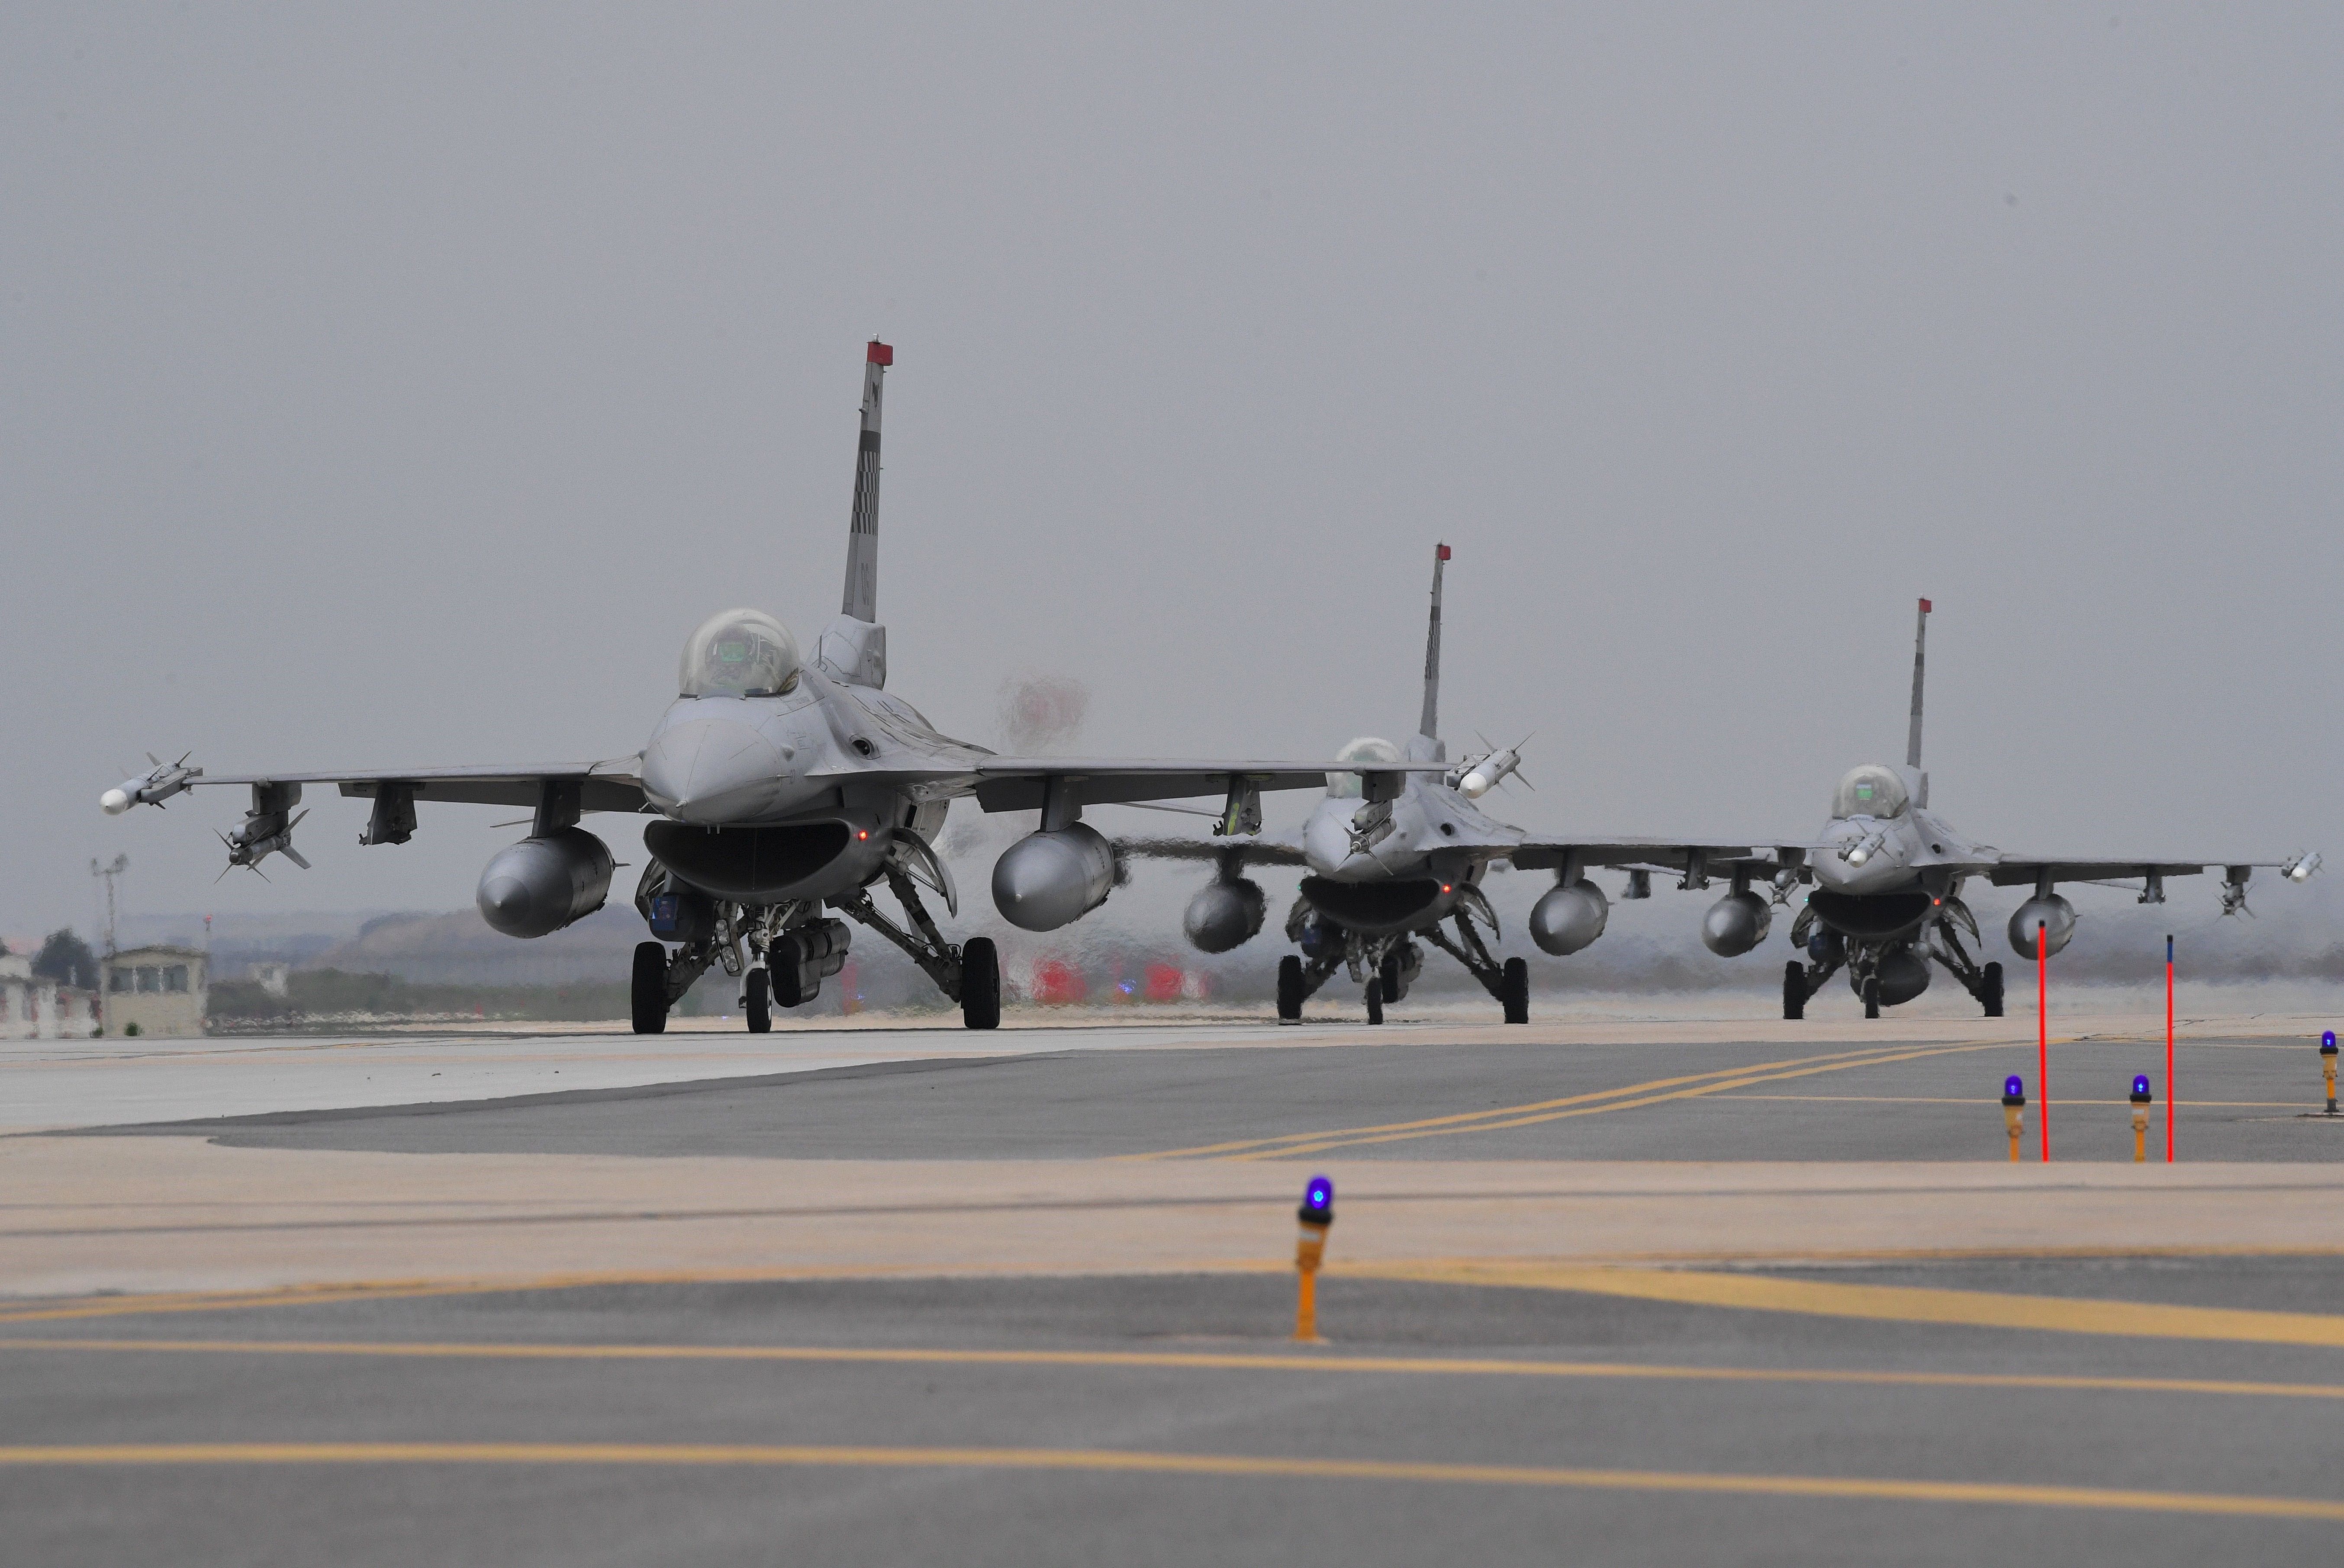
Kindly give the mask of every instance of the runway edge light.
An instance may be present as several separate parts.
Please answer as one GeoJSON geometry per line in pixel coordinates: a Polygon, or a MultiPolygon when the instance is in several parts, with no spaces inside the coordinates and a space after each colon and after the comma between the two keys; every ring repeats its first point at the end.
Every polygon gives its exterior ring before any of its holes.
{"type": "Polygon", "coordinates": [[[1315,1281],[1322,1260],[1327,1235],[1334,1220],[1332,1180],[1322,1174],[1310,1178],[1297,1214],[1298,1225],[1296,1261],[1298,1271],[1298,1301],[1295,1341],[1319,1343],[1316,1316],[1315,1281]]]}
{"type": "Polygon", "coordinates": [[[2009,1161],[2015,1163],[2020,1160],[2019,1147],[2024,1135],[2023,1111],[2026,1102],[2024,1080],[2020,1075],[2011,1074],[2006,1078],[2002,1101],[2009,1147],[2009,1161]]]}
{"type": "Polygon", "coordinates": [[[2135,1133],[2136,1162],[2146,1163],[2146,1141],[2149,1109],[2153,1097],[2149,1077],[2145,1074],[2136,1074],[2132,1081],[2129,1095],[2132,1126],[2135,1133]]]}
{"type": "Polygon", "coordinates": [[[2321,1056],[2326,1094],[2326,1113],[2332,1116],[2338,1114],[2338,1102],[2336,1086],[2337,1063],[2339,1049],[2335,1031],[2331,1030],[2323,1032],[2319,1052],[2321,1056]]]}

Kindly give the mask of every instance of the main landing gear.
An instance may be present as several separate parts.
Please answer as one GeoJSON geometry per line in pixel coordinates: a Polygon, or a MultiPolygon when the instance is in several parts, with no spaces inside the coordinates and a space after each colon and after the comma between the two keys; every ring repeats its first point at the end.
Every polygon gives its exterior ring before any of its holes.
{"type": "Polygon", "coordinates": [[[1456,939],[1452,940],[1435,925],[1420,933],[1427,940],[1454,957],[1500,1003],[1503,1020],[1511,1026],[1529,1022],[1528,966],[1525,960],[1517,957],[1500,962],[1489,951],[1461,910],[1455,916],[1456,939]]]}
{"type": "MultiPolygon", "coordinates": [[[[1884,1003],[1877,964],[1910,950],[1904,942],[1857,946],[1853,950],[1833,931],[1810,947],[1817,956],[1811,965],[1791,960],[1784,970],[1783,1005],[1784,1020],[1802,1020],[1805,1004],[1844,964],[1852,965],[1852,981],[1863,1000],[1866,1019],[1879,1019],[1884,1003]]],[[[1948,914],[1928,929],[1926,956],[1952,973],[1981,1007],[1985,1017],[2005,1017],[2004,966],[1998,962],[1975,963],[1962,941],[1960,922],[1966,920],[1966,909],[1955,915],[1959,900],[1945,900],[1948,914]]],[[[1803,917],[1793,932],[1794,941],[1814,929],[1803,917]]],[[[1925,985],[1925,970],[1919,978],[1925,985]]]]}
{"type": "MultiPolygon", "coordinates": [[[[1278,969],[1277,1012],[1283,1023],[1299,1020],[1305,1002],[1339,969],[1349,966],[1354,979],[1361,981],[1367,1024],[1381,1025],[1385,1008],[1402,1000],[1421,967],[1414,943],[1404,938],[1374,940],[1346,932],[1340,950],[1324,939],[1327,928],[1322,916],[1319,923],[1307,927],[1289,921],[1289,934],[1304,930],[1321,934],[1318,942],[1305,942],[1307,957],[1288,953],[1280,959],[1278,969]]],[[[1457,918],[1458,937],[1453,940],[1436,925],[1414,933],[1454,957],[1499,1000],[1507,1024],[1524,1024],[1529,1019],[1529,974],[1526,960],[1517,957],[1500,961],[1490,955],[1461,913],[1457,918]]]]}
{"type": "MultiPolygon", "coordinates": [[[[822,900],[764,907],[719,903],[674,884],[655,862],[637,900],[649,918],[654,898],[668,905],[659,919],[681,922],[691,932],[672,952],[657,940],[640,943],[633,953],[630,1012],[635,1033],[663,1033],[670,1009],[712,964],[742,979],[741,1005],[750,1032],[770,1031],[773,1007],[800,1007],[818,997],[823,980],[844,967],[851,933],[844,921],[822,917],[822,900]]],[[[907,875],[891,864],[885,879],[914,929],[906,930],[877,910],[866,888],[826,900],[829,907],[877,932],[906,953],[962,1010],[965,1027],[990,1030],[1000,1023],[1001,986],[997,951],[990,939],[976,938],[958,947],[945,940],[907,875]]]]}

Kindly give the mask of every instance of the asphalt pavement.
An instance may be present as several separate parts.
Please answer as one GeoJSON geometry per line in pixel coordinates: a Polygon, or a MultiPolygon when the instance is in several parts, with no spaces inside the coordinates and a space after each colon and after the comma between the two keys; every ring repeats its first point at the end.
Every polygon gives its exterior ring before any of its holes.
{"type": "MultiPolygon", "coordinates": [[[[2041,1080],[2030,1029],[1662,1028],[1162,1030],[1132,1046],[1073,1033],[972,1056],[965,1042],[809,1044],[772,1073],[733,1047],[655,1082],[656,1051],[592,1041],[484,1042],[510,1093],[390,1103],[331,1048],[156,1059],[35,1064],[11,1072],[81,1074],[71,1094],[33,1084],[76,1130],[0,1138],[0,1558],[31,1563],[2332,1563],[2344,1516],[2333,1436],[2344,1420],[2344,1124],[2319,1116],[2318,1060],[2300,1025],[2242,1019],[2180,1043],[2179,1168],[2134,1171],[2127,1086],[2141,1070],[2165,1093],[2162,1040],[2130,1029],[2052,1045],[2052,1167],[2038,1165],[2041,1080]],[[1314,1168],[1339,1175],[1315,1343],[1296,1343],[1289,1191],[1314,1168]],[[91,1108],[154,1105],[208,1072],[204,1099],[259,1113],[106,1124],[91,1108]],[[2008,1171],[1999,1091],[2010,1071],[2028,1079],[2027,1165],[2008,1171]],[[572,1060],[600,1075],[588,1089],[544,1088],[572,1060]]],[[[433,1070],[401,1046],[397,1087],[433,1070]]]]}
{"type": "MultiPolygon", "coordinates": [[[[1011,1056],[902,1061],[679,1084],[146,1124],[146,1131],[210,1133],[230,1146],[395,1151],[905,1160],[1084,1159],[1165,1152],[1339,1149],[1345,1159],[1908,1161],[2007,1160],[2001,1095],[2008,1073],[2028,1082],[2026,1155],[2039,1156],[2043,1095],[2036,1042],[1806,1044],[1781,1040],[1588,1044],[1449,1042],[1395,1032],[1389,1044],[1155,1050],[1037,1051],[1011,1056]]],[[[2344,1161],[2344,1118],[2325,1118],[2317,1054],[2308,1041],[2240,1036],[2192,1040],[2177,1050],[2176,1153],[2200,1161],[2344,1161]]],[[[2136,1072],[2152,1077],[2151,1146],[2160,1161],[2166,1145],[2163,1042],[2139,1039],[2062,1040],[2052,1050],[2050,1120],[2056,1158],[2124,1162],[2136,1153],[2128,1092],[2136,1072]]]]}

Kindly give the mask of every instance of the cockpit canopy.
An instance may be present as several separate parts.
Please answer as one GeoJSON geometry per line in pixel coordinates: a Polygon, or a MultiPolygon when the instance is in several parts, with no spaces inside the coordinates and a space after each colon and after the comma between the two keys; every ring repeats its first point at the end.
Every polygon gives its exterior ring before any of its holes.
{"type": "Polygon", "coordinates": [[[680,665],[679,686],[682,697],[733,696],[738,697],[773,696],[792,690],[798,681],[802,660],[798,646],[791,632],[773,618],[752,609],[741,608],[723,611],[703,623],[689,638],[680,665]]]}
{"type": "Polygon", "coordinates": [[[1894,770],[1884,765],[1867,764],[1851,770],[1839,783],[1834,799],[1832,814],[1835,819],[1862,816],[1887,820],[1903,815],[1910,801],[1904,782],[1894,770]]]}
{"type": "MultiPolygon", "coordinates": [[[[1338,754],[1338,759],[1348,761],[1399,762],[1404,759],[1399,749],[1389,741],[1379,738],[1360,737],[1347,744],[1338,754]]],[[[1360,798],[1364,793],[1361,775],[1354,772],[1330,772],[1328,776],[1328,793],[1329,797],[1340,799],[1360,798]]]]}

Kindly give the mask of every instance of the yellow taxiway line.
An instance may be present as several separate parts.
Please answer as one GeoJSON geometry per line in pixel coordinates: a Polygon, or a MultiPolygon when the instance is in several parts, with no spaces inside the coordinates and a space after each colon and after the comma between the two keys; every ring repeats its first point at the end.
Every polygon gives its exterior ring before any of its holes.
{"type": "Polygon", "coordinates": [[[1196,1477],[1411,1483],[1720,1495],[1982,1504],[2344,1523],[2344,1503],[2315,1499],[2079,1486],[1803,1475],[1779,1475],[1212,1454],[1113,1450],[682,1443],[442,1442],[197,1442],[131,1444],[0,1446],[0,1467],[388,1464],[889,1468],[935,1468],[1157,1474],[1196,1477]]]}
{"type": "Polygon", "coordinates": [[[811,1346],[239,1340],[0,1339],[0,1350],[115,1353],[571,1362],[685,1362],[1222,1372],[1723,1382],[2344,1400],[2344,1384],[2050,1374],[1928,1372],[1818,1368],[1743,1368],[1659,1363],[1597,1362],[1475,1357],[1409,1357],[1285,1352],[1102,1352],[811,1346]]]}
{"type": "MultiPolygon", "coordinates": [[[[1463,1258],[1329,1262],[1323,1271],[1332,1279],[1554,1291],[1717,1308],[1907,1323],[2344,1349],[2344,1316],[1795,1279],[1773,1274],[1532,1259],[1463,1258]]],[[[1066,1276],[1065,1269],[985,1265],[955,1269],[914,1265],[893,1271],[860,1267],[574,1274],[506,1280],[387,1282],[263,1292],[159,1297],[114,1296],[33,1304],[0,1312],[0,1324],[318,1305],[441,1296],[510,1293],[611,1285],[777,1282],[804,1281],[1066,1276]]],[[[1185,1273],[1282,1273],[1288,1265],[1269,1260],[1199,1260],[1168,1271],[1185,1273]]],[[[1879,1261],[2065,1255],[2039,1249],[1960,1254],[1925,1251],[1865,1259],[1879,1261]]],[[[2085,1250],[2087,1256],[2148,1256],[2137,1250],[2085,1250]]],[[[2196,1251],[2152,1255],[2202,1256],[2196,1251]]]]}
{"type": "Polygon", "coordinates": [[[1216,1157],[1252,1160],[1282,1158],[1334,1148],[1492,1130],[1728,1091],[1753,1083],[1870,1065],[1890,1064],[1931,1055],[2006,1049],[2022,1042],[1989,1042],[1935,1047],[1874,1047],[1678,1076],[1549,1100],[1417,1120],[1237,1141],[1116,1157],[1129,1161],[1216,1157]]]}
{"type": "Polygon", "coordinates": [[[1759,1274],[1558,1264],[1500,1259],[1410,1263],[1362,1263],[1330,1271],[1355,1278],[1551,1290],[1692,1305],[1910,1323],[2344,1348],[2344,1316],[1814,1281],[1759,1274]]]}

